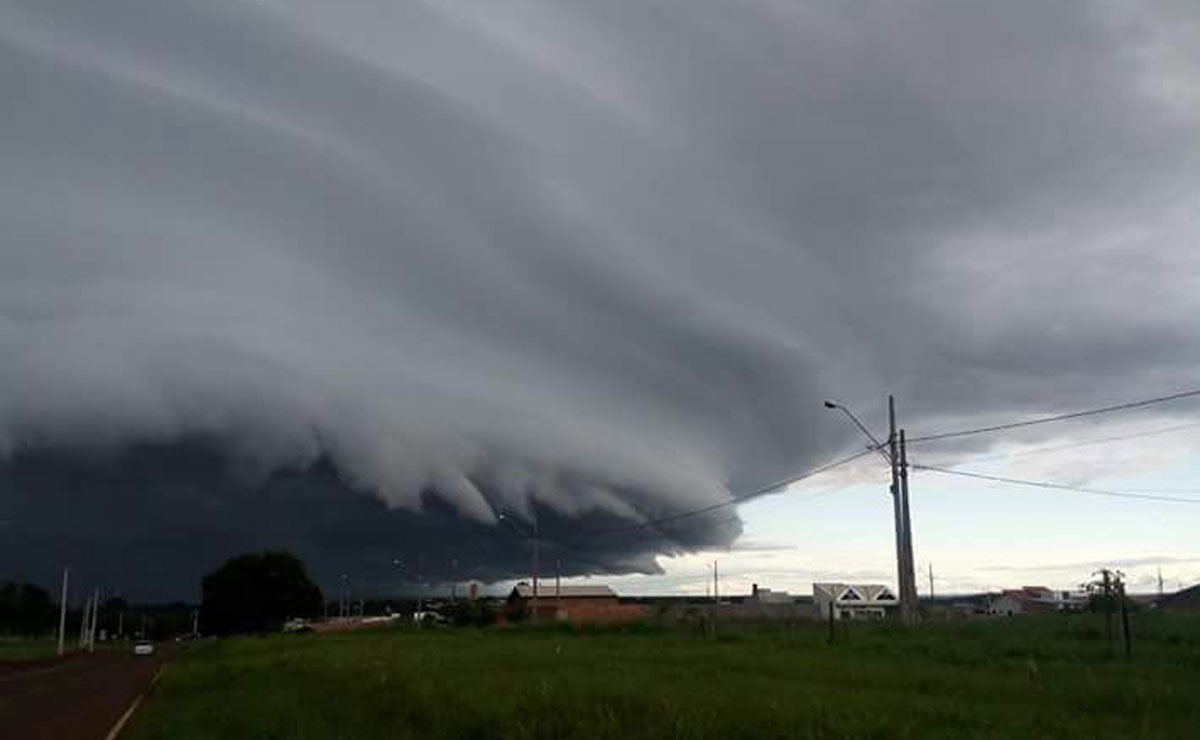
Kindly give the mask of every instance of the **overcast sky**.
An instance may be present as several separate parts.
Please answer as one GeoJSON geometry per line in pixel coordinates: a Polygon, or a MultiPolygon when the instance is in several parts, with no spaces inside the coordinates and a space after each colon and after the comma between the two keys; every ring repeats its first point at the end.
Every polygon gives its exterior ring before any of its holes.
{"type": "MultiPolygon", "coordinates": [[[[783,496],[651,528],[635,525],[708,505],[861,448],[855,430],[820,404],[836,396],[881,429],[884,394],[896,394],[905,426],[923,434],[1200,388],[1200,7],[1193,2],[803,2],[799,0],[357,0],[332,4],[316,0],[0,0],[0,521],[0,575],[51,581],[63,563],[83,570],[82,579],[150,599],[193,595],[202,572],[244,548],[292,547],[328,587],[345,571],[378,588],[398,579],[392,561],[416,562],[423,579],[518,576],[528,568],[521,534],[534,518],[569,573],[636,571],[693,577],[710,551],[776,553],[769,569],[796,589],[815,576],[890,578],[890,521],[867,461],[824,484],[820,507],[757,513],[783,496]],[[830,519],[864,530],[834,537],[830,519]]],[[[993,587],[1056,567],[1119,559],[1176,563],[1198,555],[1165,533],[1200,524],[1200,506],[1143,500],[1110,517],[1070,493],[1009,490],[1003,512],[988,511],[978,485],[920,476],[933,494],[916,504],[918,560],[941,560],[962,588],[993,587]],[[978,536],[998,544],[968,567],[978,536]],[[983,534],[937,549],[964,530],[983,534]],[[1023,572],[985,571],[1019,561],[1023,572]]],[[[922,449],[923,460],[1080,485],[1197,488],[1196,429],[998,461],[989,455],[1177,426],[1197,418],[1196,401],[922,449]]]]}

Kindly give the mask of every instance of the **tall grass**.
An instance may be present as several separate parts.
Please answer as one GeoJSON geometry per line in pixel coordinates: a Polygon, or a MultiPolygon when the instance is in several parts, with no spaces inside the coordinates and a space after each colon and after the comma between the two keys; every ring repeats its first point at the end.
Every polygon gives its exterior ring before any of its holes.
{"type": "Polygon", "coordinates": [[[930,624],[910,631],[887,625],[855,625],[829,644],[823,625],[718,627],[715,637],[643,625],[601,629],[533,628],[495,630],[407,629],[330,635],[232,639],[197,646],[173,662],[135,721],[129,738],[514,738],[1019,738],[1200,737],[1200,620],[1146,614],[1139,617],[1137,652],[1132,661],[1108,655],[1103,623],[1092,616],[1036,617],[987,622],[930,624]]]}

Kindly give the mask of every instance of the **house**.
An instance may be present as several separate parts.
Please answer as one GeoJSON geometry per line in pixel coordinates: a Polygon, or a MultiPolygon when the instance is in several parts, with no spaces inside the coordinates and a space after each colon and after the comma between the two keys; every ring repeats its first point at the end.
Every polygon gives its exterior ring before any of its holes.
{"type": "Polygon", "coordinates": [[[1157,600],[1157,608],[1168,611],[1200,612],[1200,584],[1170,594],[1166,594],[1157,600]]]}
{"type": "Polygon", "coordinates": [[[819,619],[881,620],[897,607],[897,598],[887,586],[871,584],[813,583],[813,615],[819,619]]]}
{"type": "MultiPolygon", "coordinates": [[[[598,622],[624,621],[643,617],[646,609],[636,604],[622,604],[616,592],[607,585],[561,585],[539,583],[536,596],[538,618],[543,621],[598,622]]],[[[514,586],[507,599],[507,610],[509,618],[524,619],[532,616],[535,598],[534,589],[530,584],[522,582],[514,586]]]]}
{"type": "Polygon", "coordinates": [[[1057,591],[1038,586],[1020,588],[1002,591],[999,597],[992,600],[988,607],[988,614],[995,615],[1010,616],[1021,614],[1054,613],[1064,611],[1078,611],[1086,606],[1087,600],[1085,595],[1067,591],[1057,591]]]}

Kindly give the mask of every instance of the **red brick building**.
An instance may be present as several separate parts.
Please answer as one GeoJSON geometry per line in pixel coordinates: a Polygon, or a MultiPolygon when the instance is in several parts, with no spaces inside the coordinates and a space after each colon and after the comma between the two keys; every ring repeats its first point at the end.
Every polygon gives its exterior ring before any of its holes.
{"type": "MultiPolygon", "coordinates": [[[[574,623],[628,621],[643,618],[646,609],[639,605],[621,603],[616,592],[606,585],[563,586],[539,583],[536,597],[538,618],[540,622],[567,621],[574,623]]],[[[533,610],[534,592],[532,585],[521,583],[513,588],[507,600],[507,611],[510,618],[531,618],[533,610]]]]}

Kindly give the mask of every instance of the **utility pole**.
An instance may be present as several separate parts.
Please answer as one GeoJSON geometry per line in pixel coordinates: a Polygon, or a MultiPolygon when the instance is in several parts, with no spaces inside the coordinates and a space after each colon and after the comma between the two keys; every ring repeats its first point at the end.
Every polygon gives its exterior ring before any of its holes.
{"type": "Polygon", "coordinates": [[[555,606],[556,614],[556,619],[561,618],[562,613],[561,590],[561,559],[555,558],[555,594],[556,602],[555,606]]]}
{"type": "Polygon", "coordinates": [[[198,622],[199,610],[193,610],[193,614],[192,635],[193,639],[198,638],[199,634],[198,629],[198,622]]]}
{"type": "Polygon", "coordinates": [[[714,603],[719,605],[719,584],[718,565],[718,561],[714,559],[713,566],[713,587],[714,603]]]}
{"type": "Polygon", "coordinates": [[[93,596],[93,606],[91,614],[91,620],[88,635],[88,652],[94,652],[95,637],[98,618],[99,594],[99,589],[95,588],[93,596]]]}
{"type": "Polygon", "coordinates": [[[928,566],[928,572],[930,591],[930,598],[932,602],[935,598],[934,577],[933,572],[932,565],[931,561],[928,566]]]}
{"type": "Polygon", "coordinates": [[[846,406],[833,400],[825,400],[824,405],[827,409],[840,410],[872,443],[869,449],[877,452],[888,461],[891,472],[891,482],[890,491],[893,501],[896,542],[897,582],[899,593],[899,609],[901,620],[904,624],[914,624],[917,617],[917,597],[912,548],[910,520],[907,491],[907,465],[903,431],[897,437],[897,431],[894,396],[888,395],[889,432],[886,446],[878,440],[846,406]]]}
{"type": "Polygon", "coordinates": [[[905,571],[908,591],[907,598],[910,622],[915,623],[918,617],[919,598],[917,591],[913,553],[911,520],[909,506],[908,467],[906,449],[905,429],[901,429],[899,433],[900,441],[900,462],[899,460],[901,504],[903,520],[905,571]]]}
{"type": "MultiPolygon", "coordinates": [[[[71,568],[65,567],[62,570],[62,594],[59,598],[59,655],[63,655],[66,650],[67,638],[67,580],[71,572],[71,568]]],[[[1159,583],[1162,583],[1162,577],[1159,577],[1159,583]]]]}
{"type": "Polygon", "coordinates": [[[91,604],[91,600],[89,596],[84,603],[81,616],[79,640],[79,648],[82,649],[85,645],[88,622],[88,617],[91,604]]]}
{"type": "Polygon", "coordinates": [[[1106,615],[1106,629],[1108,649],[1110,654],[1113,652],[1113,590],[1110,570],[1106,569],[1101,569],[1102,579],[1102,588],[1106,603],[1105,607],[1106,615]]]}
{"type": "Polygon", "coordinates": [[[1126,599],[1124,581],[1119,576],[1116,580],[1116,595],[1119,600],[1119,607],[1122,626],[1122,633],[1126,659],[1132,658],[1132,635],[1126,599]]]}
{"type": "Polygon", "coordinates": [[[893,498],[897,559],[900,616],[903,623],[907,625],[914,623],[915,610],[911,600],[910,579],[912,575],[911,565],[907,559],[907,534],[905,524],[905,509],[902,489],[899,441],[896,426],[894,395],[888,395],[889,430],[888,444],[890,453],[888,456],[891,469],[891,493],[893,498]]]}
{"type": "Polygon", "coordinates": [[[533,517],[533,574],[532,620],[535,625],[539,622],[539,570],[540,538],[537,513],[534,510],[533,517]]]}
{"type": "Polygon", "coordinates": [[[1158,579],[1157,577],[1158,594],[1159,600],[1164,596],[1164,592],[1163,579],[1161,571],[1161,565],[1158,568],[1158,579]]]}

